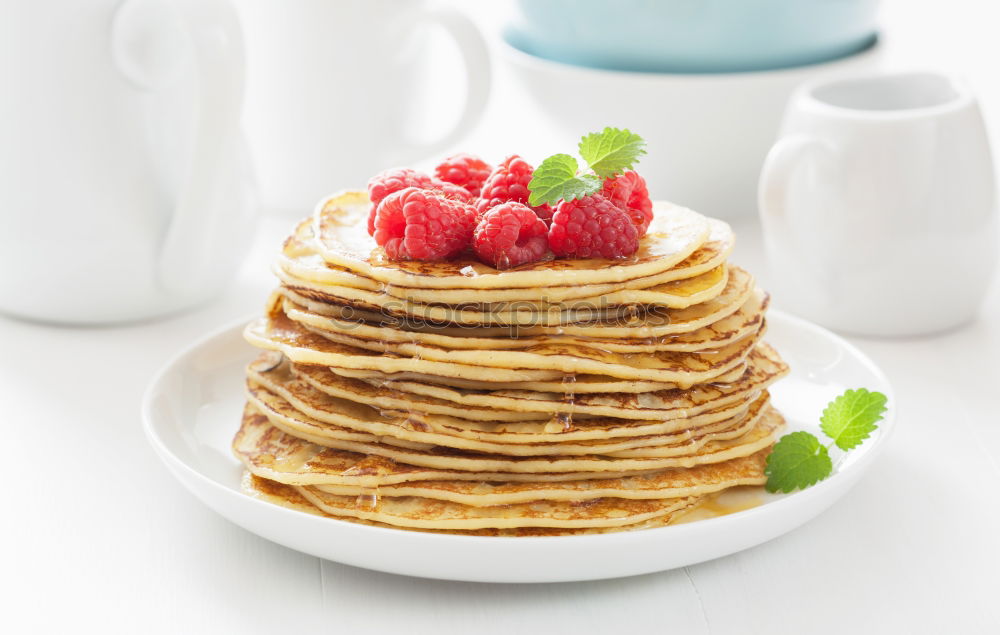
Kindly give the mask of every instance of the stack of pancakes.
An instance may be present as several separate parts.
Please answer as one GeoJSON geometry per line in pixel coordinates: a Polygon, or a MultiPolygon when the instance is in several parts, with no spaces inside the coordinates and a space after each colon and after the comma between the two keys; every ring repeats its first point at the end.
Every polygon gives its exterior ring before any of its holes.
{"type": "Polygon", "coordinates": [[[654,220],[634,257],[627,260],[551,260],[501,272],[470,259],[439,263],[389,262],[365,231],[370,203],[363,192],[348,192],[329,199],[287,239],[275,269],[281,284],[268,303],[267,316],[248,325],[245,334],[250,343],[266,351],[247,368],[248,404],[232,448],[248,469],[248,490],[275,503],[347,520],[401,528],[494,535],[538,535],[600,532],[661,526],[727,487],[764,484],[764,461],[784,421],[770,404],[767,387],[788,371],[776,352],[762,341],[768,300],[747,272],[726,262],[735,241],[728,225],[677,206],[656,203],[654,220]]]}

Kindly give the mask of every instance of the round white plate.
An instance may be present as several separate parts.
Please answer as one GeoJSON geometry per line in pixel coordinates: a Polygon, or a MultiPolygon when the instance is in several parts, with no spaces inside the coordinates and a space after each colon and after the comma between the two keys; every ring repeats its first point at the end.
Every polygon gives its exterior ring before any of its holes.
{"type": "Polygon", "coordinates": [[[818,418],[828,402],[847,388],[863,387],[887,394],[890,406],[874,435],[846,455],[834,454],[835,473],[815,486],[789,495],[763,495],[763,505],[717,518],[640,531],[560,537],[504,538],[435,534],[367,526],[294,511],[250,497],[241,491],[242,466],[230,452],[230,442],[238,427],[243,403],[243,368],[257,353],[241,339],[242,322],[212,333],[173,359],[154,379],[143,401],[144,427],[151,444],[173,474],[200,500],[234,523],[269,540],[315,556],[370,569],[422,577],[479,582],[548,582],[590,580],[634,575],[680,567],[724,556],[762,543],[796,528],[835,502],[855,484],[885,445],[895,419],[895,401],[889,382],[871,360],[843,339],[806,321],[772,310],[768,315],[768,341],[776,347],[792,368],[791,375],[772,387],[773,402],[789,421],[789,430],[806,429],[819,435],[818,418]]]}

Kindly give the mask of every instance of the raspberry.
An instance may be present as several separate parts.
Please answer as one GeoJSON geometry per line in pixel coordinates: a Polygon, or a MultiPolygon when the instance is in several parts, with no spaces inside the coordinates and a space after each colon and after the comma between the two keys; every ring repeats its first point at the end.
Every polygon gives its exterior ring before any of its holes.
{"type": "Polygon", "coordinates": [[[368,234],[373,236],[375,218],[377,207],[381,201],[389,195],[408,187],[414,187],[436,191],[464,202],[469,202],[473,197],[463,188],[450,183],[444,182],[421,172],[408,168],[392,168],[379,173],[370,179],[367,186],[372,206],[368,219],[368,234]]]}
{"type": "Polygon", "coordinates": [[[632,255],[638,250],[638,230],[628,215],[605,197],[598,193],[577,200],[560,202],[557,206],[548,233],[550,247],[556,255],[563,257],[622,259],[632,255]]]}
{"type": "Polygon", "coordinates": [[[367,187],[372,206],[377,206],[382,200],[390,194],[408,187],[428,188],[434,181],[433,177],[418,171],[408,168],[393,168],[384,171],[372,177],[369,181],[367,187]]]}
{"type": "Polygon", "coordinates": [[[636,171],[628,170],[621,174],[606,180],[601,193],[613,203],[626,212],[636,226],[640,237],[645,234],[653,217],[652,204],[645,181],[636,171]]]}
{"type": "Polygon", "coordinates": [[[473,236],[473,247],[480,260],[498,269],[506,269],[541,260],[548,250],[547,226],[530,207],[517,202],[507,202],[491,208],[480,219],[473,236]]]}
{"type": "Polygon", "coordinates": [[[461,186],[435,179],[431,185],[423,189],[426,189],[440,193],[447,198],[466,203],[471,203],[476,197],[465,188],[461,186]]]}
{"type": "Polygon", "coordinates": [[[474,197],[478,197],[482,186],[492,171],[491,166],[478,157],[468,154],[460,153],[447,158],[435,168],[435,174],[439,180],[462,187],[474,197]]]}
{"type": "MultiPolygon", "coordinates": [[[[509,201],[518,202],[527,205],[529,195],[528,184],[531,180],[533,173],[533,167],[517,155],[512,155],[494,169],[484,183],[480,193],[480,200],[477,206],[478,213],[481,217],[491,208],[509,201]]],[[[552,218],[552,208],[546,204],[541,206],[531,208],[540,219],[547,221],[552,218]]]]}
{"type": "Polygon", "coordinates": [[[475,224],[476,212],[471,206],[435,192],[414,187],[408,187],[385,197],[378,205],[374,222],[374,236],[376,243],[384,248],[388,257],[393,260],[441,261],[454,257],[469,245],[475,224]]]}

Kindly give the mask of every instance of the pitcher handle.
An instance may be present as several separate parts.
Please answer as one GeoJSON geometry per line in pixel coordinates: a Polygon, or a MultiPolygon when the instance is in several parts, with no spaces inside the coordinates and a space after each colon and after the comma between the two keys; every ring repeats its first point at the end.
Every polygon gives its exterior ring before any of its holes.
{"type": "Polygon", "coordinates": [[[463,112],[450,130],[435,140],[423,143],[405,141],[405,134],[401,133],[404,146],[400,156],[395,158],[394,162],[404,164],[412,162],[428,155],[432,155],[452,146],[471,130],[478,122],[486,108],[491,86],[491,72],[490,57],[487,45],[479,30],[470,19],[460,12],[450,7],[443,7],[429,10],[421,17],[426,21],[439,24],[452,38],[456,43],[463,56],[466,79],[466,92],[463,112]]]}
{"type": "Polygon", "coordinates": [[[790,135],[779,140],[770,150],[763,164],[758,187],[758,208],[761,221],[774,229],[777,238],[789,245],[794,245],[795,241],[788,224],[789,214],[786,202],[788,186],[802,162],[809,156],[824,155],[829,156],[833,155],[833,148],[825,141],[816,137],[805,135],[790,135]]]}
{"type": "Polygon", "coordinates": [[[172,216],[161,243],[158,259],[159,282],[168,292],[196,294],[212,276],[205,275],[204,268],[212,265],[214,251],[225,230],[223,219],[216,218],[227,206],[236,207],[240,202],[221,200],[224,188],[220,187],[220,178],[226,166],[237,160],[244,79],[244,54],[241,28],[236,13],[226,0],[127,0],[117,9],[112,28],[112,50],[114,61],[123,75],[139,88],[152,90],[168,83],[170,73],[180,72],[178,50],[158,51],[148,44],[161,37],[160,43],[177,44],[171,37],[183,32],[190,38],[197,74],[197,119],[194,152],[172,216]]]}

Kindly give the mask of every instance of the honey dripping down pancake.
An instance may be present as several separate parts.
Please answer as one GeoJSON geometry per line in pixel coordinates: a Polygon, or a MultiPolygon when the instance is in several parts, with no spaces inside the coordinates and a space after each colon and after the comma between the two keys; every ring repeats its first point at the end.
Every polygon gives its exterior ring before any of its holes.
{"type": "Polygon", "coordinates": [[[501,272],[466,255],[440,262],[392,261],[368,234],[366,225],[371,203],[364,192],[347,192],[327,198],[286,240],[273,268],[280,284],[266,304],[264,315],[247,326],[245,338],[262,352],[246,369],[247,402],[232,450],[246,468],[246,493],[274,504],[338,520],[398,529],[487,536],[558,536],[665,527],[695,509],[707,514],[719,493],[763,485],[766,458],[784,424],[767,390],[789,372],[777,351],[766,343],[768,298],[748,272],[727,261],[735,242],[730,226],[673,204],[655,203],[653,219],[634,256],[620,260],[549,258],[501,272]]]}

